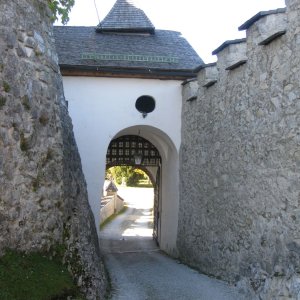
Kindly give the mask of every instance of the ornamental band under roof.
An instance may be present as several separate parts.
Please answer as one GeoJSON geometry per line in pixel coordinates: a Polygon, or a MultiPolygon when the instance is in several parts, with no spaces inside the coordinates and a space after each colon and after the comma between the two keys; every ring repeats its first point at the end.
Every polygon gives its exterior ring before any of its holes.
{"type": "Polygon", "coordinates": [[[196,52],[179,32],[167,30],[155,30],[155,28],[144,12],[133,4],[133,0],[117,0],[115,4],[103,21],[96,27],[66,26],[54,26],[54,33],[61,71],[63,75],[109,76],[116,76],[158,78],[164,78],[185,79],[194,76],[193,70],[203,62],[196,52]]]}

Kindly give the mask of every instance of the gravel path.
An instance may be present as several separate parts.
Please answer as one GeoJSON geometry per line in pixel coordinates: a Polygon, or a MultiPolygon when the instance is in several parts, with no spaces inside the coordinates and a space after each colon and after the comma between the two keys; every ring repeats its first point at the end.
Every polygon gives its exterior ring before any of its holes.
{"type": "Polygon", "coordinates": [[[221,281],[207,277],[169,257],[160,251],[152,239],[152,231],[151,227],[153,200],[153,189],[146,189],[120,188],[119,193],[125,200],[129,207],[127,211],[105,227],[100,236],[100,241],[107,267],[111,277],[113,289],[112,300],[168,300],[172,299],[177,300],[230,300],[240,300],[244,298],[233,288],[221,281]]]}

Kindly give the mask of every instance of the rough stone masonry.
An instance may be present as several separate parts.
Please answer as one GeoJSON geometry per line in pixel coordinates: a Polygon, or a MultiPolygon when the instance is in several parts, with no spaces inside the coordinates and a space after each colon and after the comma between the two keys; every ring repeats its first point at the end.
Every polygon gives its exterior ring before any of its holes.
{"type": "Polygon", "coordinates": [[[197,81],[187,83],[184,87],[183,96],[181,163],[181,182],[178,245],[181,258],[186,262],[195,266],[205,273],[233,282],[238,282],[252,291],[250,298],[269,299],[300,299],[300,2],[296,0],[288,0],[286,11],[278,11],[259,18],[247,27],[247,37],[245,41],[241,40],[228,43],[214,52],[218,55],[218,63],[205,66],[199,70],[197,81]]]}
{"type": "Polygon", "coordinates": [[[63,93],[62,84],[54,45],[50,15],[46,0],[2,0],[0,14],[0,253],[6,248],[11,248],[26,251],[48,251],[58,244],[62,244],[67,248],[65,260],[78,284],[89,299],[100,299],[104,295],[106,284],[103,267],[99,253],[98,240],[93,217],[88,204],[86,186],[67,108],[63,93]]]}

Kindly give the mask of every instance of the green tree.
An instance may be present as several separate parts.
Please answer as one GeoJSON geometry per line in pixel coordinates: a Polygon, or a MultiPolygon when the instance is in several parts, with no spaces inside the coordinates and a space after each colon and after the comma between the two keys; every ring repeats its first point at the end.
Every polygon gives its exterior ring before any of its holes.
{"type": "Polygon", "coordinates": [[[109,179],[113,179],[117,184],[121,184],[122,182],[122,178],[126,178],[125,179],[127,186],[137,186],[140,180],[145,178],[145,174],[142,170],[134,168],[135,167],[129,166],[116,166],[107,170],[106,174],[106,178],[109,179]]]}
{"type": "Polygon", "coordinates": [[[75,0],[48,0],[48,3],[49,7],[53,13],[53,21],[55,21],[61,18],[62,23],[65,24],[69,21],[69,14],[73,6],[74,6],[75,0]]]}
{"type": "Polygon", "coordinates": [[[109,179],[113,179],[117,184],[121,184],[122,182],[122,178],[124,177],[126,181],[129,176],[132,167],[122,166],[117,166],[109,168],[106,173],[106,178],[109,179]]]}

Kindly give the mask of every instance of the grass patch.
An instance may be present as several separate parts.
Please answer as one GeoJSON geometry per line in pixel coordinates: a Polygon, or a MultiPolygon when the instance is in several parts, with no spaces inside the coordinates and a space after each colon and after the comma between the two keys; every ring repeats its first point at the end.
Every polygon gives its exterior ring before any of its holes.
{"type": "Polygon", "coordinates": [[[126,206],[125,204],[123,208],[120,212],[117,213],[112,215],[103,222],[100,225],[100,230],[101,230],[108,224],[112,221],[118,216],[124,213],[125,213],[128,208],[127,204],[126,206]]]}
{"type": "Polygon", "coordinates": [[[143,179],[142,179],[140,180],[139,180],[135,183],[131,185],[130,184],[126,185],[129,187],[142,188],[153,188],[153,186],[151,182],[151,181],[143,179]]]}
{"type": "Polygon", "coordinates": [[[0,258],[0,300],[22,300],[26,299],[35,300],[52,300],[67,299],[67,297],[71,297],[71,299],[84,300],[67,269],[60,261],[57,257],[50,260],[47,256],[37,253],[26,254],[9,250],[4,256],[0,258]]]}
{"type": "Polygon", "coordinates": [[[127,188],[125,187],[132,188],[154,188],[154,187],[151,182],[149,182],[146,180],[139,180],[138,182],[132,185],[128,184],[125,186],[124,186],[121,184],[115,183],[117,187],[123,187],[127,188]]]}
{"type": "Polygon", "coordinates": [[[153,185],[150,183],[138,183],[137,186],[134,187],[141,188],[153,188],[153,185]]]}

